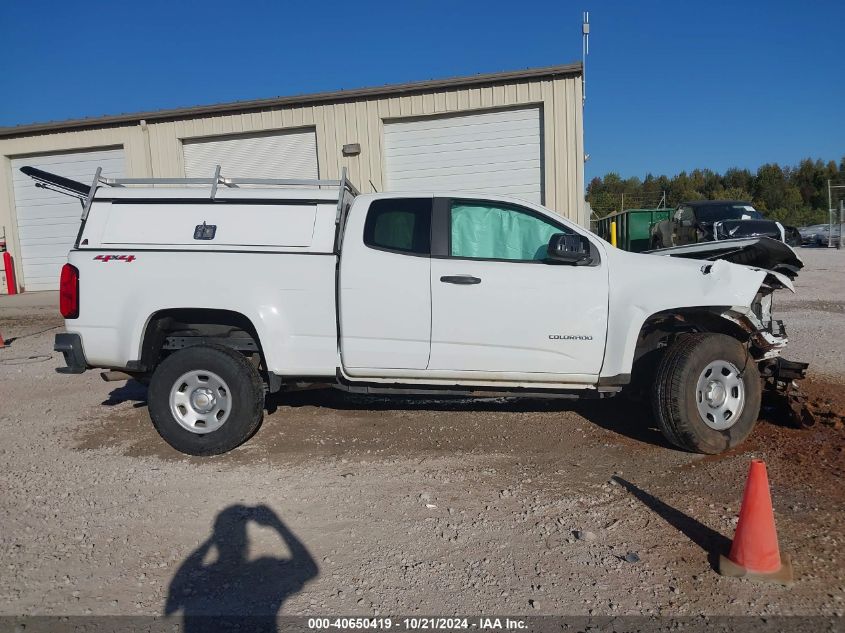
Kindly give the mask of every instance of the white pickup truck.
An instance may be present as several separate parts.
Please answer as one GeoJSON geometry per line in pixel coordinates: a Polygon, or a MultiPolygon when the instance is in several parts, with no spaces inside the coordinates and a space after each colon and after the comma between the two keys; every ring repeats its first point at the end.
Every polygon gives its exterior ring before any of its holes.
{"type": "Polygon", "coordinates": [[[299,181],[222,178],[218,171],[209,179],[96,179],[89,186],[32,168],[22,168],[42,186],[80,197],[84,211],[77,241],[61,274],[60,301],[67,331],[56,336],[55,349],[65,355],[64,374],[103,367],[106,380],[135,378],[149,384],[148,407],[155,429],[175,449],[193,455],[221,454],[245,442],[262,422],[265,394],[323,383],[351,392],[474,396],[603,397],[637,386],[650,392],[657,424],[671,443],[691,451],[716,453],[737,445],[750,433],[759,413],[762,378],[782,370],[778,357],[788,339],[771,314],[771,292],[793,286],[786,274],[752,265],[754,260],[771,262],[764,267],[793,273],[802,265],[788,246],[769,240],[719,242],[719,259],[707,259],[706,245],[675,249],[681,258],[623,252],[543,206],[499,195],[408,193],[359,194],[344,176],[340,181],[299,181]]]}

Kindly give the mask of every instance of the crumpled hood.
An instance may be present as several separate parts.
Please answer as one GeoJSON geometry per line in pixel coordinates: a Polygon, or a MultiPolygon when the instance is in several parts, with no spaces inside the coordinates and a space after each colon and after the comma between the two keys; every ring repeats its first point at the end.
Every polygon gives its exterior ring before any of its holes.
{"type": "Polygon", "coordinates": [[[627,301],[637,310],[647,315],[667,309],[703,306],[725,306],[750,307],[762,286],[771,283],[771,289],[791,286],[789,279],[779,274],[761,268],[739,265],[723,260],[701,260],[685,257],[659,257],[650,254],[632,253],[611,249],[609,262],[612,268],[610,275],[611,295],[614,300],[619,295],[628,295],[627,301]]]}
{"type": "Polygon", "coordinates": [[[674,258],[682,258],[713,261],[722,260],[740,265],[768,271],[786,287],[795,290],[789,280],[795,279],[804,265],[802,260],[792,248],[783,242],[767,237],[749,238],[715,241],[648,251],[647,254],[670,256],[674,258]]]}
{"type": "MultiPolygon", "coordinates": [[[[795,289],[791,279],[784,274],[776,271],[747,266],[746,269],[764,273],[762,285],[767,286],[773,289],[788,289],[794,293],[795,289]]],[[[726,267],[736,267],[737,265],[724,260],[719,259],[710,264],[705,264],[701,269],[702,273],[707,274],[713,274],[720,278],[724,276],[731,270],[726,267]]]]}

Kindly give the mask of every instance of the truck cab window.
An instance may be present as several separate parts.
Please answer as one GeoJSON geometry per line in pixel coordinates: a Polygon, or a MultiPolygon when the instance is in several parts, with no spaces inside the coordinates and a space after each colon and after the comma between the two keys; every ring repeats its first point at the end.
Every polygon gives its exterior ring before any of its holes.
{"type": "Polygon", "coordinates": [[[374,248],[411,254],[430,255],[431,199],[398,198],[376,200],[370,205],[364,229],[364,244],[374,248]]]}
{"type": "Polygon", "coordinates": [[[571,233],[566,229],[532,213],[496,203],[454,201],[451,206],[450,219],[450,253],[452,257],[522,261],[538,261],[546,258],[549,240],[555,233],[571,233]]]}

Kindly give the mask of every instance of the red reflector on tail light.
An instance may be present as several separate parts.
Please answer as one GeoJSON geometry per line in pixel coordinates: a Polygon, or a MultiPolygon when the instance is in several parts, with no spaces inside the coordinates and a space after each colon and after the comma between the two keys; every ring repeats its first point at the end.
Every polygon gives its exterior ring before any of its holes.
{"type": "Polygon", "coordinates": [[[63,317],[67,319],[77,318],[79,315],[79,272],[77,268],[70,264],[65,264],[61,270],[60,285],[60,311],[63,317]]]}

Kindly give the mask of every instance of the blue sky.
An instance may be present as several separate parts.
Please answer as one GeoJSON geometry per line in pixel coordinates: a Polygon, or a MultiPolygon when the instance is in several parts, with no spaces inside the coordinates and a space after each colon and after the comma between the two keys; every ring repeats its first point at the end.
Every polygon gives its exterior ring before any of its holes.
{"type": "Polygon", "coordinates": [[[733,166],[754,168],[766,162],[794,163],[806,156],[840,160],[845,151],[845,2],[834,0],[803,2],[580,1],[532,2],[409,0],[342,2],[199,1],[95,2],[5,0],[0,5],[0,55],[5,62],[0,100],[0,126],[376,85],[566,63],[579,60],[581,10],[590,10],[592,31],[587,70],[588,97],[584,119],[588,178],[614,170],[626,177],[704,167],[720,170],[733,166]]]}

